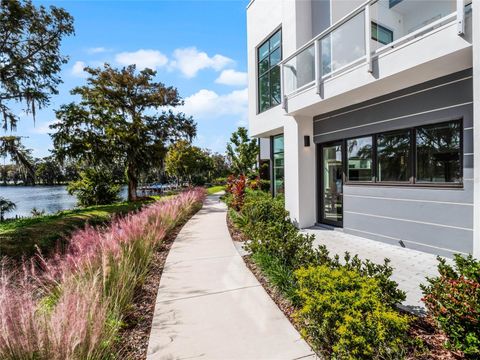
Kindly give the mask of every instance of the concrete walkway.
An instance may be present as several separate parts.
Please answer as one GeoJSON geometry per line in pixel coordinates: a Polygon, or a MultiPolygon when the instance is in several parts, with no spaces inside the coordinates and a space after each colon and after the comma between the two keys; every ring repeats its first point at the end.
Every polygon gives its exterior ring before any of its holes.
{"type": "Polygon", "coordinates": [[[315,358],[312,351],[245,265],[230,237],[226,224],[226,206],[218,200],[218,196],[212,196],[207,199],[203,208],[182,229],[169,253],[159,287],[149,344],[147,359],[280,359],[315,358]]]}
{"type": "Polygon", "coordinates": [[[345,252],[348,251],[352,256],[356,254],[362,259],[368,259],[376,263],[383,264],[383,260],[387,258],[391,260],[390,264],[394,270],[391,278],[399,284],[399,288],[405,291],[407,295],[406,301],[402,304],[408,309],[415,312],[422,313],[425,308],[423,302],[421,302],[422,294],[420,287],[420,283],[425,283],[425,277],[432,277],[438,275],[437,268],[438,262],[435,255],[380,242],[344,233],[338,230],[332,230],[317,227],[304,230],[315,235],[315,247],[322,244],[325,245],[332,255],[338,254],[342,259],[345,252]]]}

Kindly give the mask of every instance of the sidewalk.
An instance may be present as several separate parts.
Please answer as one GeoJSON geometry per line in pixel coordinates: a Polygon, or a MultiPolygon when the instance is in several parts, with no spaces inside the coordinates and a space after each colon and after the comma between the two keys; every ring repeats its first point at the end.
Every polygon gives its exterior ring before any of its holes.
{"type": "Polygon", "coordinates": [[[149,344],[147,359],[151,360],[164,359],[287,359],[314,358],[313,353],[246,266],[231,240],[226,224],[226,206],[218,200],[218,196],[211,196],[206,201],[203,208],[187,223],[179,234],[168,256],[162,276],[158,293],[149,344]]]}

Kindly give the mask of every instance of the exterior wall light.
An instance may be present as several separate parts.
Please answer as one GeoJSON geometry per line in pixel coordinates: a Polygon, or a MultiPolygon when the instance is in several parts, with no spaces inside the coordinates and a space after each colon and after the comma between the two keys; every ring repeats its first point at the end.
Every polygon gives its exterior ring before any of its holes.
{"type": "Polygon", "coordinates": [[[310,147],[310,137],[309,135],[305,135],[304,138],[304,147],[310,147]]]}

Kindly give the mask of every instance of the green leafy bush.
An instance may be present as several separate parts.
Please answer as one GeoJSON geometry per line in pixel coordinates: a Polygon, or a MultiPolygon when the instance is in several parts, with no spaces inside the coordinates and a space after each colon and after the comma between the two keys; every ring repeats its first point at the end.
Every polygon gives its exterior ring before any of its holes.
{"type": "Polygon", "coordinates": [[[375,278],[363,276],[356,271],[350,270],[345,267],[333,268],[326,266],[315,266],[294,271],[298,284],[298,295],[302,304],[300,309],[294,315],[301,322],[303,335],[308,338],[313,346],[327,358],[338,359],[369,359],[402,358],[404,354],[404,345],[407,339],[408,318],[400,314],[389,307],[383,302],[381,294],[382,290],[375,278]]]}
{"type": "Polygon", "coordinates": [[[315,256],[314,265],[325,265],[332,269],[345,268],[345,269],[355,271],[362,276],[373,278],[377,280],[382,292],[383,301],[388,305],[392,307],[402,302],[406,299],[406,293],[403,291],[398,289],[398,284],[394,281],[390,279],[393,272],[393,268],[389,265],[390,261],[389,259],[384,259],[384,264],[378,264],[374,263],[369,260],[362,260],[356,255],[352,257],[348,252],[344,253],[343,262],[338,255],[331,257],[327,249],[323,244],[315,250],[315,256]]]}
{"type": "Polygon", "coordinates": [[[67,188],[70,195],[75,195],[80,206],[102,205],[114,203],[119,200],[120,185],[116,184],[111,171],[106,169],[88,168],[80,172],[80,178],[76,181],[70,183],[67,188]]]}
{"type": "Polygon", "coordinates": [[[427,278],[428,285],[422,285],[425,304],[449,339],[447,347],[462,351],[467,357],[476,359],[480,358],[480,261],[476,260],[470,254],[467,258],[456,254],[454,261],[454,266],[448,265],[445,259],[439,258],[438,270],[440,275],[434,278],[427,278]]]}

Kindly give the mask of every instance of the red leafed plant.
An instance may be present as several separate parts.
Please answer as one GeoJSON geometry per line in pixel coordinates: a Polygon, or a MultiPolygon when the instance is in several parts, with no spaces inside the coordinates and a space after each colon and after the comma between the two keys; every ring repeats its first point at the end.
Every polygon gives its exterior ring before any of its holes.
{"type": "Polygon", "coordinates": [[[446,347],[462,351],[467,358],[480,358],[480,261],[476,260],[470,255],[466,258],[456,254],[454,266],[447,264],[446,260],[439,258],[440,263],[438,267],[440,276],[427,279],[429,285],[421,287],[425,295],[423,299],[426,306],[449,339],[446,347]]]}
{"type": "Polygon", "coordinates": [[[231,190],[232,198],[231,205],[236,211],[240,211],[243,206],[245,198],[245,193],[247,185],[247,179],[245,175],[241,175],[237,178],[236,178],[232,185],[231,190]]]}

